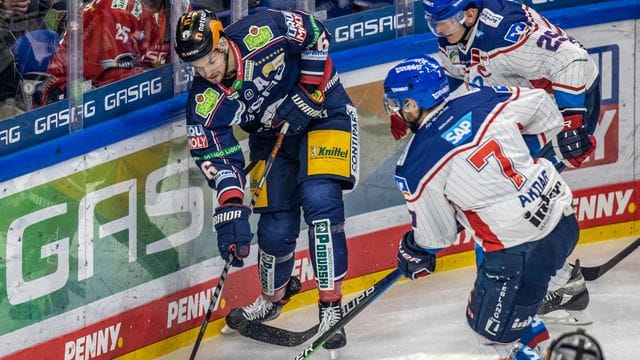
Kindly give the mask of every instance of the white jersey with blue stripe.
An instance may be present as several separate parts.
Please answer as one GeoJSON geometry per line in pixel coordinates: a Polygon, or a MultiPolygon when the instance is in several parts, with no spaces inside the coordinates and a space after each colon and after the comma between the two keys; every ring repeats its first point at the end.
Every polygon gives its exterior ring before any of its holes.
{"type": "Polygon", "coordinates": [[[492,88],[487,87],[466,93],[461,90],[455,92],[429,114],[409,143],[396,168],[396,181],[405,198],[411,217],[417,244],[425,248],[438,249],[452,244],[456,239],[457,230],[456,219],[471,233],[487,253],[540,239],[550,233],[563,215],[571,213],[572,192],[550,162],[545,159],[532,159],[521,134],[541,134],[547,137],[554,136],[563,126],[562,116],[550,97],[543,90],[500,87],[492,88]]]}
{"type": "Polygon", "coordinates": [[[450,77],[464,81],[472,86],[511,86],[543,88],[553,93],[559,108],[584,108],[584,92],[597,79],[598,67],[584,48],[560,28],[552,24],[532,8],[509,0],[485,0],[477,21],[472,30],[468,41],[457,44],[449,44],[445,38],[439,38],[439,50],[443,66],[450,77]]]}

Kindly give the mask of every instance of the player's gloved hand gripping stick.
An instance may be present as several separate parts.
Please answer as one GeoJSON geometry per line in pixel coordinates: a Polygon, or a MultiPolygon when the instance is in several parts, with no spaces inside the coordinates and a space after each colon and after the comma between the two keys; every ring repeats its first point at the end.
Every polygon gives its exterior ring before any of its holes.
{"type": "MultiPolygon", "coordinates": [[[[236,260],[235,255],[231,254],[227,260],[220,275],[218,283],[209,306],[190,356],[189,360],[193,360],[198,350],[213,311],[218,305],[218,301],[223,288],[226,277],[233,261],[236,260]]],[[[252,210],[260,194],[265,181],[270,171],[277,153],[278,153],[289,127],[289,125],[286,121],[282,126],[275,144],[266,162],[265,168],[250,203],[249,208],[252,210]]]]}

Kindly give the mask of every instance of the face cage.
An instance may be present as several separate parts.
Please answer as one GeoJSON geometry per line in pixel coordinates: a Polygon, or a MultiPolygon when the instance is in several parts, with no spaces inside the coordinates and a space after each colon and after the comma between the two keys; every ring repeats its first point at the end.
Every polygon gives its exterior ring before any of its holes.
{"type": "Polygon", "coordinates": [[[460,10],[453,16],[449,18],[445,19],[437,20],[433,19],[429,13],[425,13],[425,19],[428,27],[433,34],[438,37],[443,37],[443,33],[438,33],[436,29],[437,23],[442,22],[456,22],[463,26],[465,18],[464,10],[460,10]]]}
{"type": "Polygon", "coordinates": [[[396,99],[389,98],[385,93],[383,100],[385,112],[390,116],[396,113],[400,114],[401,107],[400,102],[396,99]]]}

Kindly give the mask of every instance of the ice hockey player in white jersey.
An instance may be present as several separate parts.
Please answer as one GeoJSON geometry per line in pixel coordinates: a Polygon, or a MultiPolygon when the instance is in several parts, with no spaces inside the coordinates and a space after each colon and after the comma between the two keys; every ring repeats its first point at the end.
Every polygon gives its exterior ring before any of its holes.
{"type": "MultiPolygon", "coordinates": [[[[412,222],[412,229],[405,234],[399,243],[398,266],[406,277],[415,279],[435,271],[436,253],[455,242],[458,222],[473,236],[485,252],[484,259],[479,266],[466,311],[467,322],[473,331],[477,349],[486,354],[491,352],[514,359],[537,359],[540,355],[535,348],[550,335],[536,313],[545,296],[550,278],[564,263],[576,245],[579,231],[573,208],[571,191],[551,162],[546,159],[531,156],[522,134],[554,136],[563,128],[563,118],[553,101],[543,90],[506,87],[484,87],[468,91],[460,89],[450,94],[445,72],[434,58],[426,56],[404,61],[390,70],[384,82],[384,102],[387,113],[399,116],[414,134],[398,162],[395,179],[405,198],[412,222]]],[[[558,159],[564,159],[569,149],[553,147],[558,159]]]]}
{"type": "MultiPolygon", "coordinates": [[[[578,167],[595,149],[595,139],[592,135],[597,125],[600,111],[600,97],[599,78],[597,66],[583,47],[563,30],[526,5],[506,0],[423,0],[426,22],[431,31],[438,37],[440,61],[447,75],[452,89],[463,83],[470,87],[489,86],[514,86],[542,88],[552,95],[565,120],[563,131],[553,139],[524,135],[525,139],[535,157],[544,157],[555,163],[557,169],[578,167]],[[575,144],[573,153],[563,161],[556,159],[552,150],[552,141],[575,144]]],[[[587,287],[581,274],[578,262],[573,268],[567,263],[551,281],[550,291],[538,313],[542,315],[558,310],[565,310],[570,314],[563,318],[554,315],[546,319],[582,325],[592,323],[589,315],[585,310],[589,301],[587,287]]]]}

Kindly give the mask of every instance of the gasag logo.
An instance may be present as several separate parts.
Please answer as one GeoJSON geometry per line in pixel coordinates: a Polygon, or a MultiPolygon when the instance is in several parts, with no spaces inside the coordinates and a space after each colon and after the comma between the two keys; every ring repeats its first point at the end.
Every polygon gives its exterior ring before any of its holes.
{"type": "Polygon", "coordinates": [[[453,145],[458,145],[462,143],[469,138],[472,133],[472,113],[468,112],[450,128],[440,135],[441,137],[453,145]]]}

